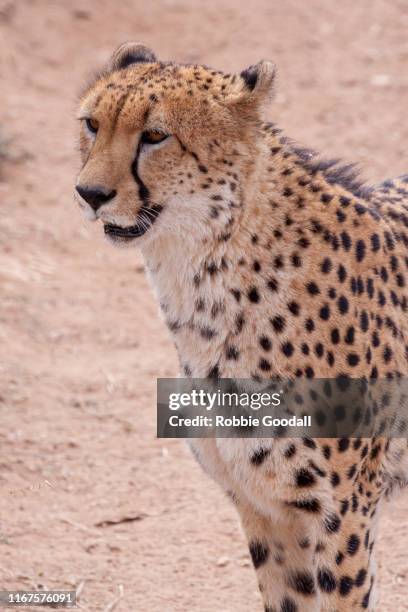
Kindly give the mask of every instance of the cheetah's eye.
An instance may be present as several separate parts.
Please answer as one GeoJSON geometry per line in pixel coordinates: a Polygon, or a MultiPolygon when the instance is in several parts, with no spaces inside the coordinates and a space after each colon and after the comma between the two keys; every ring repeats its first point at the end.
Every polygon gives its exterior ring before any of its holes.
{"type": "Polygon", "coordinates": [[[158,130],[152,130],[147,130],[142,132],[141,139],[141,143],[144,144],[154,145],[162,142],[170,136],[158,130]]]}
{"type": "Polygon", "coordinates": [[[87,118],[84,120],[87,128],[92,134],[96,134],[98,130],[99,126],[99,124],[95,119],[89,118],[87,118]]]}

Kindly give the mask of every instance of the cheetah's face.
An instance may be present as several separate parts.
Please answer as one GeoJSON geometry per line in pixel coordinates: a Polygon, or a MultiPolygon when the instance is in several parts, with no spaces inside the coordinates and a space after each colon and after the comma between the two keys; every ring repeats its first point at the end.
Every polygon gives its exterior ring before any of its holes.
{"type": "Polygon", "coordinates": [[[87,219],[101,219],[106,234],[114,243],[145,243],[164,233],[173,233],[178,240],[188,235],[201,239],[228,231],[239,208],[239,184],[243,173],[248,172],[248,161],[255,145],[254,130],[258,129],[260,105],[270,94],[274,71],[270,63],[262,62],[237,76],[226,75],[200,66],[181,66],[156,61],[154,54],[142,45],[127,43],[115,52],[106,70],[86,92],[82,98],[79,112],[82,167],[76,184],[77,200],[87,219]]]}

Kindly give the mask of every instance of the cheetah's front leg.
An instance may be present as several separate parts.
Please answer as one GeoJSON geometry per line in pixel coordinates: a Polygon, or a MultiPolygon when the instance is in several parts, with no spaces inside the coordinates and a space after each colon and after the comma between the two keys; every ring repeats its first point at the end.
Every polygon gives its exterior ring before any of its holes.
{"type": "Polygon", "coordinates": [[[267,612],[350,612],[375,609],[374,565],[371,553],[376,531],[379,495],[371,481],[371,475],[376,473],[357,460],[360,455],[365,458],[369,448],[360,440],[352,444],[344,439],[334,444],[329,454],[327,440],[315,441],[305,438],[301,440],[233,440],[217,439],[218,457],[230,479],[230,487],[245,530],[267,612]],[[352,450],[346,457],[343,449],[350,446],[352,450]]]}
{"type": "MultiPolygon", "coordinates": [[[[247,536],[251,557],[257,574],[258,582],[266,612],[316,612],[321,610],[321,599],[320,594],[316,587],[315,551],[318,544],[312,525],[301,524],[293,512],[289,512],[282,506],[279,513],[279,520],[274,520],[259,513],[251,504],[237,500],[237,506],[244,530],[247,536]]],[[[280,510],[276,504],[274,515],[280,510]]]]}

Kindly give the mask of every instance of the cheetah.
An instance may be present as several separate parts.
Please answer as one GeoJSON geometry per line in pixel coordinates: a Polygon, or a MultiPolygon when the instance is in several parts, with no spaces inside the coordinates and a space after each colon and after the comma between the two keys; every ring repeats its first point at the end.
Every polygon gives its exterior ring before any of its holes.
{"type": "MultiPolygon", "coordinates": [[[[79,103],[81,168],[76,183],[76,198],[87,219],[102,221],[107,239],[116,246],[140,247],[162,314],[177,348],[182,376],[200,378],[350,378],[399,380],[407,374],[407,361],[408,175],[372,187],[360,182],[356,168],[299,147],[265,116],[274,89],[275,67],[264,60],[238,74],[228,74],[202,66],[159,61],[151,50],[139,43],[125,43],[116,50],[105,69],[86,88],[79,103]]],[[[233,500],[247,538],[265,612],[344,612],[376,609],[374,549],[379,512],[393,484],[404,485],[407,479],[407,444],[404,438],[193,439],[189,441],[197,461],[233,500]]]]}

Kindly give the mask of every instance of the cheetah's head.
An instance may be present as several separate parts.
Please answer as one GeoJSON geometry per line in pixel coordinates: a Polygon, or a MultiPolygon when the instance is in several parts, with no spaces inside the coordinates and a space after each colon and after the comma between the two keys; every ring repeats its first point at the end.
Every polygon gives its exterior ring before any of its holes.
{"type": "Polygon", "coordinates": [[[76,184],[77,201],[88,219],[103,221],[105,233],[114,243],[135,243],[141,246],[166,233],[182,240],[187,237],[203,241],[212,235],[226,240],[243,205],[241,186],[245,177],[254,170],[253,161],[257,143],[256,132],[260,129],[262,109],[270,96],[274,75],[273,64],[263,61],[237,75],[228,75],[200,66],[159,62],[152,51],[140,44],[126,43],[116,50],[105,70],[87,90],[81,99],[78,117],[80,121],[80,146],[82,165],[76,184]]]}

